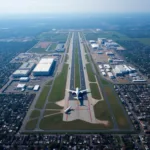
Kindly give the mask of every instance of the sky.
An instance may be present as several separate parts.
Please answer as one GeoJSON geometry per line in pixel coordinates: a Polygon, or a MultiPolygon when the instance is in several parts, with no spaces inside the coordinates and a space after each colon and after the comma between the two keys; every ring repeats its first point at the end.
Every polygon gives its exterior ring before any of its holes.
{"type": "Polygon", "coordinates": [[[0,15],[14,13],[28,13],[26,14],[35,13],[54,13],[58,14],[63,13],[109,13],[114,13],[119,12],[123,13],[130,12],[150,12],[150,0],[0,0],[0,15]]]}

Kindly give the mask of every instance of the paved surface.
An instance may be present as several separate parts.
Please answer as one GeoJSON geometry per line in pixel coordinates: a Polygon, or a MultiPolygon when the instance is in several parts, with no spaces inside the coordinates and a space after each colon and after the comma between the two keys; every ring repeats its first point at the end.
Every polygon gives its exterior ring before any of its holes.
{"type": "MultiPolygon", "coordinates": [[[[71,121],[79,119],[88,122],[92,123],[96,123],[95,116],[93,108],[93,106],[89,100],[87,96],[88,95],[83,95],[83,98],[79,100],[76,100],[74,99],[72,94],[66,94],[69,92],[66,92],[65,98],[66,100],[64,109],[65,109],[70,106],[72,106],[72,109],[70,113],[69,114],[65,114],[64,112],[63,119],[65,121],[71,121]]],[[[74,84],[75,80],[75,74],[74,76],[75,71],[74,70],[75,66],[74,61],[74,52],[76,47],[77,47],[79,51],[78,52],[79,58],[80,80],[81,90],[86,89],[85,75],[84,73],[86,72],[84,68],[83,70],[83,64],[82,60],[84,56],[83,55],[80,48],[81,46],[79,43],[79,37],[77,33],[74,33],[74,35],[72,43],[70,47],[69,56],[69,68],[70,68],[68,72],[68,80],[66,86],[67,90],[69,87],[71,90],[75,90],[74,84]],[[69,82],[70,80],[70,84],[69,86],[69,82]]],[[[82,46],[82,51],[84,50],[82,46]]],[[[87,78],[87,73],[86,75],[86,80],[87,78]]],[[[91,97],[90,98],[91,100],[91,97]]]]}

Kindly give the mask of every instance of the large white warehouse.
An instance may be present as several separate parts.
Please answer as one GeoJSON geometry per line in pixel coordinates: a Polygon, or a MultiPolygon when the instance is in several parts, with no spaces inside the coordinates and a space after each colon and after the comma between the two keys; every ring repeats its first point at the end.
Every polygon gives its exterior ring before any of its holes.
{"type": "Polygon", "coordinates": [[[33,75],[36,76],[45,76],[50,75],[50,71],[51,71],[54,60],[53,58],[42,58],[33,71],[33,75]]]}

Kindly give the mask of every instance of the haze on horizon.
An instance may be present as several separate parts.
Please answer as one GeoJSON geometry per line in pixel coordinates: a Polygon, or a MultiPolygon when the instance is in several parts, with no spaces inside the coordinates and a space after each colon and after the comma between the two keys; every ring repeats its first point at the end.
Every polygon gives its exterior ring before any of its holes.
{"type": "Polygon", "coordinates": [[[7,14],[26,13],[24,14],[37,13],[57,13],[55,14],[64,13],[115,13],[119,12],[122,13],[143,12],[147,13],[150,12],[150,0],[143,0],[145,1],[139,0],[73,0],[75,1],[69,0],[23,0],[25,1],[19,0],[6,0],[4,1],[0,0],[1,1],[0,6],[0,15],[7,14]]]}

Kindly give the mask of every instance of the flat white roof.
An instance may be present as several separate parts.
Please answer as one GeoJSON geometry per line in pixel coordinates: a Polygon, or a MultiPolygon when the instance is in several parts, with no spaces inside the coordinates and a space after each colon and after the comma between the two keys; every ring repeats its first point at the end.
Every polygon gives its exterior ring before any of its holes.
{"type": "Polygon", "coordinates": [[[92,42],[95,42],[95,40],[89,40],[90,44],[92,42]]]}
{"type": "Polygon", "coordinates": [[[17,70],[12,74],[14,75],[21,74],[25,74],[25,75],[29,73],[29,70],[17,70]]]}
{"type": "Polygon", "coordinates": [[[20,77],[20,80],[28,80],[30,78],[28,77],[20,77]]]}
{"type": "Polygon", "coordinates": [[[99,65],[99,68],[102,69],[104,67],[101,65],[99,65]]]}
{"type": "Polygon", "coordinates": [[[17,88],[23,88],[27,85],[25,84],[19,84],[18,83],[17,88]]]}
{"type": "Polygon", "coordinates": [[[98,48],[100,46],[97,44],[91,44],[92,48],[98,48]]]}
{"type": "Polygon", "coordinates": [[[111,68],[109,64],[104,64],[104,68],[110,69],[111,68]]]}
{"type": "Polygon", "coordinates": [[[34,72],[48,72],[50,69],[52,64],[37,64],[37,65],[33,71],[34,72]]]}
{"type": "Polygon", "coordinates": [[[111,72],[107,72],[107,73],[109,77],[113,77],[114,76],[111,72]]]}
{"type": "Polygon", "coordinates": [[[39,85],[35,85],[33,89],[33,90],[37,90],[41,87],[39,85]]]}
{"type": "Polygon", "coordinates": [[[42,58],[39,63],[40,64],[49,64],[53,63],[54,59],[52,58],[42,58]]]}

